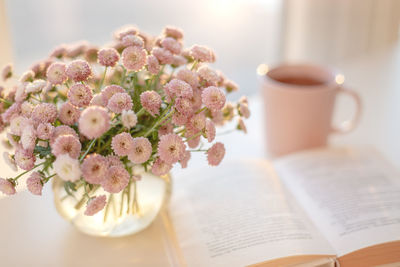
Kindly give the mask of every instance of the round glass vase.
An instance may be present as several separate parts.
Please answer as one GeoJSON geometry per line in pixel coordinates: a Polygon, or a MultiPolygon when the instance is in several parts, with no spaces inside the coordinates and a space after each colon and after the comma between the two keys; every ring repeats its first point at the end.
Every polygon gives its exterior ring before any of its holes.
{"type": "Polygon", "coordinates": [[[142,176],[139,181],[133,181],[123,190],[119,193],[113,194],[106,192],[99,186],[94,186],[89,194],[91,196],[107,195],[107,203],[103,210],[92,216],[88,216],[84,215],[87,199],[83,185],[76,185],[76,191],[64,189],[66,182],[56,176],[53,180],[52,187],[54,195],[55,206],[59,214],[65,219],[73,224],[77,229],[86,234],[97,236],[116,237],[130,235],[138,232],[144,229],[152,223],[162,209],[166,206],[171,194],[171,179],[169,174],[159,177],[143,170],[135,173],[142,176]]]}

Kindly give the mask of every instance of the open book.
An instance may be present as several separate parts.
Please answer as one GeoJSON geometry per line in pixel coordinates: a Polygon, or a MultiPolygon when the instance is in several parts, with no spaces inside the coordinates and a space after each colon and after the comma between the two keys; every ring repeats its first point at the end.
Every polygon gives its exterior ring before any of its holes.
{"type": "Polygon", "coordinates": [[[400,174],[373,149],[330,148],[298,153],[280,158],[272,162],[260,159],[226,162],[218,168],[197,171],[188,177],[177,177],[174,186],[174,192],[169,211],[169,220],[165,220],[168,227],[169,239],[181,266],[336,266],[374,266],[400,262],[400,174]]]}

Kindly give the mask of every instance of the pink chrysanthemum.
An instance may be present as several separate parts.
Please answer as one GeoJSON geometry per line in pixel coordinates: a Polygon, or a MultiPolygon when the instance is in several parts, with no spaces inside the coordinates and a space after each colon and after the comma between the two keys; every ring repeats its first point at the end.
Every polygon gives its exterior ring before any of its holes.
{"type": "Polygon", "coordinates": [[[24,150],[21,146],[21,148],[17,148],[15,155],[15,161],[18,167],[19,167],[24,170],[31,170],[34,166],[36,159],[35,155],[33,155],[31,151],[24,150]]]}
{"type": "Polygon", "coordinates": [[[150,55],[147,60],[148,62],[148,71],[152,74],[157,75],[160,70],[160,66],[158,60],[154,55],[150,55]]]}
{"type": "Polygon", "coordinates": [[[21,104],[21,115],[27,118],[30,118],[34,108],[34,105],[31,103],[27,101],[26,101],[21,104]]]}
{"type": "Polygon", "coordinates": [[[211,62],[211,63],[215,61],[215,55],[213,51],[209,48],[205,46],[197,45],[193,45],[190,49],[190,54],[193,58],[195,60],[202,62],[211,62]]]}
{"type": "Polygon", "coordinates": [[[90,139],[98,138],[109,129],[110,125],[110,117],[106,109],[102,107],[96,106],[90,106],[83,111],[80,117],[79,122],[79,131],[85,136],[90,139]]]}
{"type": "Polygon", "coordinates": [[[113,48],[104,48],[98,51],[98,61],[101,65],[109,67],[114,67],[119,60],[120,57],[118,51],[113,48]]]}
{"type": "Polygon", "coordinates": [[[71,158],[68,154],[62,154],[64,155],[59,155],[54,162],[53,165],[55,172],[62,180],[74,182],[80,179],[81,175],[81,171],[80,167],[79,160],[71,158]]]}
{"type": "Polygon", "coordinates": [[[193,95],[193,90],[191,86],[187,83],[181,80],[177,79],[172,79],[171,81],[167,83],[164,87],[164,91],[169,97],[171,99],[178,97],[191,98],[193,95]]]}
{"type": "Polygon", "coordinates": [[[84,81],[88,79],[92,73],[92,71],[90,65],[85,60],[81,60],[80,59],[72,61],[68,64],[65,71],[68,77],[72,80],[76,82],[79,82],[84,81]]]}
{"type": "Polygon", "coordinates": [[[187,144],[189,147],[190,148],[197,148],[200,143],[200,136],[193,137],[199,133],[197,130],[190,128],[188,128],[185,134],[185,137],[188,139],[187,144]]]}
{"type": "Polygon", "coordinates": [[[177,111],[183,115],[186,116],[190,117],[193,113],[194,112],[191,100],[187,98],[178,98],[176,101],[174,106],[177,111]]]}
{"type": "Polygon", "coordinates": [[[123,112],[122,110],[121,119],[122,124],[125,128],[129,129],[133,127],[137,124],[137,117],[135,113],[131,110],[124,110],[123,112]]]}
{"type": "Polygon", "coordinates": [[[37,126],[36,134],[37,132],[37,137],[41,139],[46,140],[50,139],[53,133],[54,129],[55,129],[53,125],[49,123],[42,123],[37,126]]]}
{"type": "Polygon", "coordinates": [[[173,61],[173,54],[168,50],[163,48],[157,47],[156,47],[152,49],[152,55],[154,55],[156,57],[160,64],[164,65],[165,64],[171,64],[173,61]]]}
{"type": "Polygon", "coordinates": [[[101,155],[94,153],[89,155],[84,159],[84,160],[81,166],[82,174],[83,177],[88,183],[93,184],[100,184],[105,178],[107,173],[108,167],[108,162],[106,158],[101,155]]]}
{"type": "Polygon", "coordinates": [[[128,159],[132,162],[136,164],[140,164],[145,162],[150,158],[152,151],[152,147],[150,142],[147,138],[143,137],[135,137],[137,138],[133,138],[133,142],[132,149],[129,153],[128,155],[128,159]]]}
{"type": "Polygon", "coordinates": [[[125,110],[131,110],[133,106],[132,100],[129,94],[125,93],[117,93],[115,94],[109,99],[107,107],[113,112],[118,114],[125,110]]]}
{"type": "Polygon", "coordinates": [[[183,38],[183,30],[179,28],[172,26],[166,26],[163,31],[164,35],[179,40],[183,38]]]}
{"type": "Polygon", "coordinates": [[[0,192],[1,192],[7,195],[12,195],[16,193],[15,187],[13,183],[8,180],[1,178],[0,179],[0,192]]]}
{"type": "Polygon", "coordinates": [[[172,53],[176,55],[180,54],[180,53],[182,49],[182,44],[173,38],[169,37],[167,37],[162,40],[161,41],[161,46],[166,49],[170,51],[172,53]]]}
{"type": "Polygon", "coordinates": [[[242,96],[239,100],[239,103],[243,103],[248,105],[249,104],[248,100],[246,96],[242,96]]]}
{"type": "Polygon", "coordinates": [[[18,115],[21,111],[21,103],[17,103],[17,102],[13,104],[3,113],[1,115],[3,121],[9,123],[12,117],[18,115]]]}
{"type": "Polygon", "coordinates": [[[37,93],[41,92],[41,91],[47,84],[47,82],[43,80],[39,79],[32,82],[33,83],[28,83],[25,88],[27,94],[28,93],[37,93]]]}
{"type": "Polygon", "coordinates": [[[238,106],[239,113],[242,117],[246,118],[246,119],[250,117],[250,111],[247,104],[245,103],[239,103],[239,108],[238,106]]]}
{"type": "Polygon", "coordinates": [[[12,170],[16,172],[17,170],[18,172],[18,169],[14,159],[10,154],[10,153],[5,151],[4,153],[3,151],[3,158],[5,162],[12,170]]]}
{"type": "Polygon", "coordinates": [[[193,98],[192,96],[189,100],[191,101],[192,105],[194,111],[198,111],[202,107],[202,103],[201,90],[197,89],[193,91],[193,98]]]}
{"type": "Polygon", "coordinates": [[[168,134],[160,137],[160,140],[158,144],[158,154],[161,159],[162,160],[167,163],[171,164],[175,163],[181,159],[184,155],[185,149],[186,151],[186,146],[183,141],[181,137],[175,134],[168,134]]]}
{"type": "Polygon", "coordinates": [[[179,162],[180,163],[182,168],[187,168],[188,161],[190,160],[191,156],[191,155],[190,151],[188,151],[186,150],[183,157],[179,162]]]}
{"type": "Polygon", "coordinates": [[[177,67],[185,65],[188,61],[186,58],[180,55],[174,55],[173,58],[173,62],[171,64],[172,66],[177,67]]]}
{"type": "Polygon", "coordinates": [[[84,107],[89,105],[91,100],[93,96],[92,94],[92,90],[87,86],[83,84],[74,84],[68,91],[68,95],[67,93],[68,98],[71,103],[72,104],[78,107],[84,107]]]}
{"type": "Polygon", "coordinates": [[[56,157],[63,154],[68,154],[71,158],[75,158],[75,159],[79,157],[81,150],[81,144],[79,140],[79,139],[72,135],[62,135],[58,137],[57,138],[52,146],[52,152],[56,157]]]}
{"type": "Polygon", "coordinates": [[[217,85],[219,78],[218,74],[213,70],[207,66],[205,65],[204,65],[200,67],[197,72],[201,79],[205,80],[208,84],[213,85],[217,85]]]}
{"type": "Polygon", "coordinates": [[[119,157],[115,155],[109,155],[106,157],[107,163],[107,167],[109,168],[113,166],[121,167],[125,167],[124,166],[119,157]]]}
{"type": "Polygon", "coordinates": [[[122,53],[122,63],[125,68],[136,72],[141,70],[146,64],[147,60],[147,54],[145,49],[135,46],[130,46],[126,48],[125,48],[122,53]]]}
{"type": "Polygon", "coordinates": [[[20,136],[21,136],[23,128],[30,124],[30,120],[22,116],[17,116],[13,118],[10,123],[10,132],[15,135],[20,136]]]}
{"type": "Polygon", "coordinates": [[[67,125],[71,125],[75,124],[78,120],[80,116],[80,112],[79,108],[78,108],[70,103],[71,102],[66,102],[62,104],[59,111],[59,118],[61,122],[67,125]]]}
{"type": "Polygon", "coordinates": [[[104,190],[110,193],[118,193],[124,189],[128,184],[129,182],[130,176],[128,172],[125,168],[116,166],[113,166],[108,169],[106,176],[103,180],[101,184],[104,190]]]}
{"type": "Polygon", "coordinates": [[[172,117],[172,123],[176,125],[181,126],[185,125],[188,121],[188,117],[184,114],[178,113],[180,112],[175,112],[172,117]]]}
{"type": "Polygon", "coordinates": [[[95,46],[89,46],[86,50],[84,54],[84,57],[87,61],[92,63],[97,61],[98,59],[98,54],[99,48],[95,46]]]}
{"type": "Polygon", "coordinates": [[[202,101],[206,107],[213,111],[217,111],[222,109],[225,105],[226,99],[225,95],[222,90],[214,86],[210,86],[210,87],[205,88],[202,93],[202,101]]]}
{"type": "Polygon", "coordinates": [[[66,125],[60,125],[62,126],[58,126],[53,129],[52,132],[50,139],[50,144],[53,145],[55,141],[59,136],[66,135],[72,135],[76,137],[77,138],[79,138],[78,135],[75,130],[70,127],[66,125]]]}
{"type": "Polygon", "coordinates": [[[51,84],[55,85],[59,84],[63,84],[67,79],[68,78],[66,74],[66,66],[64,63],[60,62],[54,62],[56,63],[52,63],[47,70],[46,75],[47,79],[51,84]]]}
{"type": "Polygon", "coordinates": [[[226,80],[225,82],[224,80],[224,86],[227,92],[235,92],[239,90],[239,86],[234,82],[230,80],[226,80]]]}
{"type": "Polygon", "coordinates": [[[22,83],[17,86],[17,89],[15,93],[15,97],[14,98],[16,102],[20,102],[20,103],[24,101],[27,97],[27,94],[25,90],[25,85],[26,87],[27,83],[22,83]]]}
{"type": "Polygon", "coordinates": [[[32,114],[32,119],[39,123],[53,123],[57,118],[57,109],[55,105],[50,103],[42,103],[34,107],[32,114]]]}
{"type": "Polygon", "coordinates": [[[237,128],[238,130],[242,130],[246,135],[247,133],[247,128],[242,118],[239,118],[238,121],[237,128]]]}
{"type": "Polygon", "coordinates": [[[207,138],[208,142],[212,142],[215,138],[216,134],[216,129],[214,124],[211,120],[207,119],[206,122],[205,130],[205,134],[207,138]]]}
{"type": "Polygon", "coordinates": [[[54,50],[50,53],[50,57],[61,58],[62,58],[66,55],[67,51],[67,46],[66,44],[62,44],[54,48],[54,50]]]}
{"type": "Polygon", "coordinates": [[[224,157],[225,153],[225,148],[223,144],[219,142],[216,142],[207,152],[207,158],[209,165],[214,166],[218,166],[224,157]]]}
{"type": "Polygon", "coordinates": [[[84,213],[84,215],[88,216],[92,216],[94,215],[103,209],[105,209],[104,208],[106,204],[106,197],[105,195],[101,195],[94,198],[92,198],[88,201],[86,209],[84,213]]]}
{"type": "Polygon", "coordinates": [[[83,40],[71,44],[70,44],[66,47],[67,49],[66,57],[73,58],[77,57],[81,55],[85,52],[89,45],[89,44],[87,41],[83,40]]]}
{"type": "Polygon", "coordinates": [[[13,65],[10,63],[3,67],[1,74],[2,80],[5,81],[10,78],[12,77],[13,71],[13,65]]]}
{"type": "Polygon", "coordinates": [[[193,115],[188,121],[187,129],[188,128],[189,128],[196,132],[196,133],[203,130],[205,128],[206,124],[206,118],[203,112],[201,112],[201,113],[193,115]]]}
{"type": "Polygon", "coordinates": [[[173,125],[170,123],[166,123],[168,124],[164,124],[159,127],[158,132],[158,136],[161,137],[163,135],[173,133],[173,125]]]}
{"type": "Polygon", "coordinates": [[[153,91],[144,91],[140,96],[140,100],[143,107],[143,108],[153,116],[159,114],[159,110],[161,106],[162,102],[161,97],[157,92],[153,91]]]}
{"type": "Polygon", "coordinates": [[[139,33],[139,31],[137,27],[133,25],[126,25],[116,30],[113,34],[114,38],[119,39],[117,40],[122,40],[123,37],[129,35],[135,35],[139,33]]]}
{"type": "Polygon", "coordinates": [[[143,39],[139,36],[131,34],[124,36],[121,41],[122,46],[125,47],[132,46],[136,46],[142,48],[144,47],[144,43],[143,39]]]}
{"type": "Polygon", "coordinates": [[[127,155],[134,149],[133,144],[133,140],[132,136],[128,133],[124,132],[117,135],[112,138],[111,146],[115,154],[122,157],[127,155]]]}
{"type": "Polygon", "coordinates": [[[30,192],[35,195],[42,195],[43,184],[42,181],[42,177],[40,173],[35,171],[36,172],[32,172],[28,179],[26,181],[27,187],[30,192]]]}
{"type": "Polygon", "coordinates": [[[29,71],[24,72],[21,76],[19,80],[20,83],[24,83],[30,81],[32,81],[35,76],[35,73],[31,70],[27,70],[29,71]]]}
{"type": "Polygon", "coordinates": [[[191,88],[195,88],[198,86],[199,82],[197,73],[193,72],[190,70],[186,68],[181,68],[177,73],[177,78],[187,83],[193,87],[191,88]]]}
{"type": "Polygon", "coordinates": [[[159,176],[166,175],[172,168],[172,164],[169,164],[163,161],[159,158],[157,158],[153,164],[152,168],[151,170],[153,174],[159,176]]]}
{"type": "Polygon", "coordinates": [[[33,151],[35,147],[36,143],[36,132],[33,126],[29,124],[23,128],[23,129],[20,142],[21,142],[22,146],[25,150],[33,151]]]}
{"type": "Polygon", "coordinates": [[[109,99],[115,94],[118,93],[122,93],[126,92],[121,86],[115,85],[110,85],[106,87],[102,90],[101,94],[104,106],[107,106],[108,104],[109,99]]]}
{"type": "Polygon", "coordinates": [[[94,94],[92,100],[91,100],[89,105],[91,106],[95,105],[100,106],[104,106],[103,99],[101,93],[97,93],[99,94],[94,94]]]}

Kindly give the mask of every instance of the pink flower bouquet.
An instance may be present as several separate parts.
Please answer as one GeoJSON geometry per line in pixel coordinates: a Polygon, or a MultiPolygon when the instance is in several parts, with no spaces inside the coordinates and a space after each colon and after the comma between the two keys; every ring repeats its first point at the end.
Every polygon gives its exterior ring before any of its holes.
{"type": "Polygon", "coordinates": [[[0,127],[7,130],[7,139],[3,144],[14,149],[13,153],[4,152],[5,161],[16,171],[20,169],[25,171],[13,178],[0,178],[0,191],[8,195],[16,194],[15,186],[24,174],[31,173],[26,181],[29,192],[41,196],[43,186],[56,175],[65,182],[66,191],[74,191],[78,187],[84,187],[85,215],[94,215],[105,207],[107,200],[106,195],[95,195],[93,188],[101,187],[104,191],[113,194],[126,190],[129,184],[137,182],[140,178],[134,170],[140,166],[158,176],[166,175],[177,162],[185,169],[193,151],[204,152],[210,165],[217,166],[225,155],[224,145],[219,142],[214,143],[216,135],[216,127],[237,118],[237,129],[247,132],[243,119],[249,117],[248,101],[244,96],[237,104],[227,102],[225,94],[237,90],[237,85],[223,76],[221,72],[213,70],[208,64],[215,61],[215,53],[205,46],[195,45],[187,49],[183,47],[183,32],[175,27],[166,27],[160,36],[153,37],[130,25],[115,32],[113,43],[103,48],[98,48],[85,42],[57,47],[48,58],[34,65],[18,79],[14,73],[11,64],[4,67],[2,73],[4,87],[0,87],[0,127]]]}

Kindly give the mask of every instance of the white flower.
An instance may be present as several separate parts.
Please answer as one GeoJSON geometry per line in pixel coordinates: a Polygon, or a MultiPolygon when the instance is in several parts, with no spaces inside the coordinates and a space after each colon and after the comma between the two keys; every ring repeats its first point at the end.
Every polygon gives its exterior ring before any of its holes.
{"type": "Polygon", "coordinates": [[[39,79],[40,80],[36,80],[31,83],[28,84],[25,89],[26,93],[36,93],[41,92],[44,87],[46,86],[47,82],[43,80],[39,79]]]}
{"type": "Polygon", "coordinates": [[[8,152],[3,152],[3,157],[7,165],[14,171],[18,171],[18,169],[14,159],[12,157],[8,152]]]}
{"type": "Polygon", "coordinates": [[[71,158],[68,154],[63,154],[58,156],[56,160],[54,161],[53,166],[56,173],[62,180],[69,181],[73,182],[79,180],[81,176],[81,171],[79,163],[80,162],[76,159],[71,158]]]}
{"type": "Polygon", "coordinates": [[[137,117],[135,113],[131,110],[126,111],[125,109],[122,113],[121,118],[121,119],[123,126],[129,129],[133,127],[137,124],[137,117]]]}

